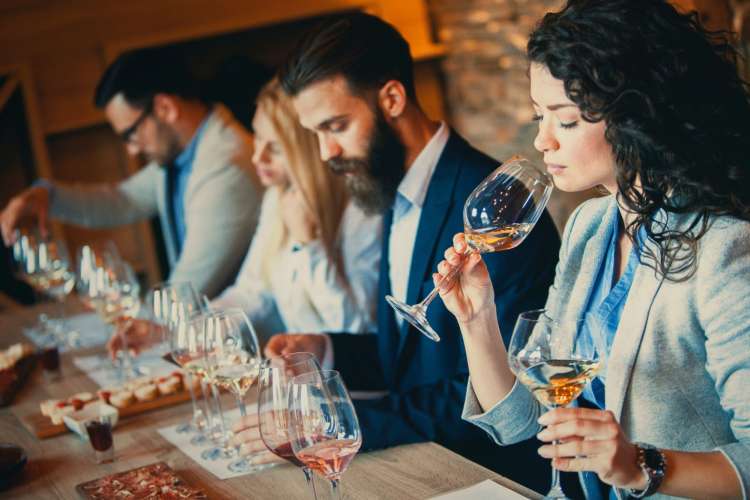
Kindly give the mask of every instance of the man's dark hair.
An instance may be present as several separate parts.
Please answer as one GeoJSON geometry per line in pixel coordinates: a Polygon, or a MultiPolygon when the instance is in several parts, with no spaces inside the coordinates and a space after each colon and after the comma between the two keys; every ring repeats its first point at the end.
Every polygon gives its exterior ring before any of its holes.
{"type": "Polygon", "coordinates": [[[94,99],[95,106],[102,109],[117,93],[122,93],[128,104],[143,109],[150,105],[156,93],[172,94],[187,99],[199,99],[200,91],[198,83],[189,70],[185,61],[176,51],[159,48],[148,48],[127,52],[121,55],[106,69],[97,86],[94,99]]]}
{"type": "Polygon", "coordinates": [[[375,16],[362,13],[355,13],[328,20],[302,37],[286,63],[280,69],[280,79],[283,89],[293,97],[313,83],[339,75],[344,76],[352,92],[356,93],[379,88],[389,80],[396,80],[402,83],[409,98],[416,99],[413,77],[413,63],[408,43],[393,26],[375,16]]]}

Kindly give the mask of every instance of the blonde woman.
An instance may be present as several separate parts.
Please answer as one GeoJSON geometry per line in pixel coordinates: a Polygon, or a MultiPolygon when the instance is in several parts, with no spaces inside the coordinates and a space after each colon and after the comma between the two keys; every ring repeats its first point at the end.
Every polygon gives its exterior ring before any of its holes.
{"type": "Polygon", "coordinates": [[[381,244],[381,216],[367,216],[349,200],[343,180],[337,176],[321,161],[316,136],[301,126],[290,101],[274,78],[259,94],[254,118],[255,146],[253,161],[262,184],[266,187],[258,228],[235,284],[224,291],[212,304],[219,308],[239,306],[246,311],[262,337],[279,332],[371,332],[375,330],[375,306],[381,244]]]}
{"type": "MultiPolygon", "coordinates": [[[[289,99],[274,78],[260,92],[253,121],[255,147],[253,161],[261,182],[265,188],[257,230],[235,282],[210,304],[215,308],[239,307],[246,311],[262,340],[278,332],[328,333],[362,333],[375,331],[375,309],[381,246],[381,217],[366,215],[350,201],[343,181],[321,161],[316,136],[301,126],[289,99]]],[[[120,338],[126,338],[130,349],[137,352],[153,341],[148,321],[136,321],[127,323],[127,329],[112,336],[107,347],[113,356],[120,348],[120,338]]]]}

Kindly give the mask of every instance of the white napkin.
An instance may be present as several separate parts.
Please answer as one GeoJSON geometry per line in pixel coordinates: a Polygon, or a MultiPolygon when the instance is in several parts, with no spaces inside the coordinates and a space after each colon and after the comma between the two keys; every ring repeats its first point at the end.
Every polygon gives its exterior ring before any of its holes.
{"type": "Polygon", "coordinates": [[[432,500],[525,500],[527,498],[489,479],[467,488],[459,490],[433,497],[432,500]]]}

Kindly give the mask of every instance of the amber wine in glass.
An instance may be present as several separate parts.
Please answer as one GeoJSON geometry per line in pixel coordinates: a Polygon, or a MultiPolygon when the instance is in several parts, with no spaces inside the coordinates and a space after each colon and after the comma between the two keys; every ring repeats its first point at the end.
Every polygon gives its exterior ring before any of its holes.
{"type": "MultiPolygon", "coordinates": [[[[508,349],[508,359],[510,367],[519,380],[534,396],[543,405],[549,409],[566,406],[575,400],[583,391],[585,387],[597,374],[600,367],[600,360],[595,317],[589,315],[579,318],[557,320],[546,309],[522,312],[516,323],[508,349]]],[[[559,482],[559,471],[552,467],[552,485],[545,499],[567,499],[559,482]]]]}

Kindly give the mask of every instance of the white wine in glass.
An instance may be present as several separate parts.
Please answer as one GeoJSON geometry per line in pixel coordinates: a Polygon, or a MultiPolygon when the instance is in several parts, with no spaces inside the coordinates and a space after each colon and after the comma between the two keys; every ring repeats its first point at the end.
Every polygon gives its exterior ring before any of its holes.
{"type": "MultiPolygon", "coordinates": [[[[600,366],[600,348],[597,333],[597,323],[595,317],[587,315],[580,318],[556,319],[550,316],[546,309],[522,312],[516,323],[508,349],[509,366],[519,380],[534,396],[542,405],[549,409],[567,406],[581,394],[586,386],[598,373],[600,366]]],[[[548,499],[567,499],[559,482],[559,471],[553,467],[551,489],[544,498],[548,499]]]]}
{"type": "MultiPolygon", "coordinates": [[[[468,247],[467,254],[472,252],[485,253],[509,250],[523,242],[543,213],[553,189],[552,177],[536,167],[525,158],[513,157],[495,170],[474,189],[465,202],[463,211],[464,233],[468,247]]],[[[412,306],[390,295],[386,296],[387,301],[401,317],[433,341],[439,341],[440,337],[431,326],[427,318],[427,308],[437,295],[440,287],[436,287],[424,300],[412,306]]],[[[444,277],[443,281],[453,279],[460,269],[456,268],[453,272],[444,277]]]]}

